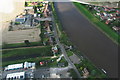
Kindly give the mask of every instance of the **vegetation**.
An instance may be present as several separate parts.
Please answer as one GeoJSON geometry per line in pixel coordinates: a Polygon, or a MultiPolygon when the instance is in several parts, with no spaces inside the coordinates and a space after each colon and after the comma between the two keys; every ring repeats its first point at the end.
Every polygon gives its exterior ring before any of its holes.
{"type": "Polygon", "coordinates": [[[15,22],[15,25],[19,25],[21,23],[19,22],[15,22]]]}
{"type": "Polygon", "coordinates": [[[109,37],[115,42],[119,44],[120,44],[120,41],[118,40],[120,37],[120,36],[109,27],[105,24],[99,20],[93,15],[90,13],[91,12],[87,10],[84,5],[83,5],[79,3],[74,2],[74,4],[80,11],[82,13],[91,21],[94,23],[92,24],[94,24],[101,30],[105,32],[108,37],[109,37]]]}
{"type": "Polygon", "coordinates": [[[68,62],[66,61],[64,57],[62,57],[60,61],[57,63],[63,63],[65,68],[66,65],[67,66],[68,66],[68,62]]]}
{"type": "Polygon", "coordinates": [[[54,18],[54,20],[56,24],[57,30],[59,37],[60,37],[62,33],[62,29],[63,30],[59,20],[58,21],[58,16],[57,15],[54,7],[54,3],[51,3],[52,7],[52,11],[54,18]]]}
{"type": "Polygon", "coordinates": [[[9,44],[3,43],[2,48],[3,49],[13,48],[26,47],[38,46],[42,46],[42,43],[40,42],[30,42],[29,46],[28,44],[27,46],[26,43],[21,43],[9,44]]]}
{"type": "Polygon", "coordinates": [[[2,54],[2,58],[12,57],[15,56],[13,57],[22,56],[20,57],[25,56],[29,56],[34,54],[35,55],[39,54],[39,58],[41,55],[41,57],[46,56],[52,56],[53,54],[52,53],[51,46],[46,46],[48,47],[34,48],[27,48],[21,49],[7,50],[3,50],[2,54]]]}
{"type": "Polygon", "coordinates": [[[63,31],[60,37],[60,42],[64,44],[64,45],[68,45],[68,46],[72,45],[72,43],[69,39],[67,34],[64,32],[63,31]]]}
{"type": "MultiPolygon", "coordinates": [[[[69,72],[70,72],[70,76],[74,79],[75,78],[79,78],[78,77],[75,71],[73,70],[75,69],[70,69],[69,72]]],[[[76,80],[77,79],[75,79],[75,80],[76,80]]]]}
{"type": "Polygon", "coordinates": [[[72,51],[68,50],[67,51],[68,56],[72,56],[74,53],[72,51]]]}
{"type": "MultiPolygon", "coordinates": [[[[48,43],[49,38],[44,34],[48,32],[46,31],[44,26],[42,26],[44,25],[40,26],[41,32],[40,36],[41,38],[41,42],[45,44],[43,45],[47,45],[48,43]]],[[[43,21],[43,23],[44,23],[44,22],[43,21]]]]}
{"type": "Polygon", "coordinates": [[[88,78],[106,78],[107,76],[98,68],[87,58],[86,58],[84,54],[82,54],[79,50],[75,49],[73,49],[72,52],[76,54],[80,59],[80,64],[75,64],[75,65],[79,71],[82,77],[83,75],[82,69],[83,70],[85,68],[87,68],[89,72],[89,74],[90,74],[88,78]]]}
{"type": "Polygon", "coordinates": [[[82,72],[84,68],[88,68],[87,69],[89,73],[89,77],[87,78],[104,78],[108,77],[104,74],[103,73],[103,72],[94,66],[91,62],[86,59],[81,60],[81,63],[79,64],[75,64],[75,65],[80,73],[81,75],[82,76],[83,76],[83,72],[82,72]]]}
{"type": "Polygon", "coordinates": [[[52,4],[52,10],[54,17],[55,20],[54,20],[56,24],[58,34],[60,38],[60,42],[66,45],[72,45],[72,44],[69,39],[67,34],[64,32],[61,24],[59,20],[54,7],[54,3],[50,3],[52,4]]]}
{"type": "Polygon", "coordinates": [[[48,59],[39,60],[36,62],[36,66],[37,68],[44,67],[57,67],[57,60],[56,62],[57,58],[52,59],[50,58],[48,59]],[[44,62],[44,64],[42,65],[40,65],[40,62],[44,62]]]}
{"type": "MultiPolygon", "coordinates": [[[[2,65],[4,67],[8,65],[13,64],[23,63],[27,61],[28,62],[35,62],[36,64],[36,68],[45,67],[57,67],[58,65],[57,61],[56,61],[58,57],[52,59],[51,57],[35,57],[37,58],[32,58],[19,60],[11,61],[4,62],[2,65]],[[44,62],[44,64],[42,65],[40,65],[40,62],[44,62]]],[[[63,60],[62,62],[58,62],[60,63],[64,63],[63,60]]],[[[67,63],[66,62],[66,64],[67,64],[67,63]]],[[[66,65],[65,64],[65,66],[66,66],[66,65]]]]}

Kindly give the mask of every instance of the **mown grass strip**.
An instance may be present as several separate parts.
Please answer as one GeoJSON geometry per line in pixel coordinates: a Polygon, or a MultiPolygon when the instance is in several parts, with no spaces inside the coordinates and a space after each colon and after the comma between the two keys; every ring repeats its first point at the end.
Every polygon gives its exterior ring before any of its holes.
{"type": "Polygon", "coordinates": [[[2,48],[3,49],[13,48],[26,47],[39,46],[43,45],[42,44],[42,42],[30,42],[30,44],[28,45],[24,44],[26,43],[21,43],[9,44],[3,43],[2,48]]]}
{"type": "Polygon", "coordinates": [[[67,50],[67,53],[69,57],[73,55],[75,53],[71,52],[73,51],[67,50]]]}
{"type": "Polygon", "coordinates": [[[2,58],[5,58],[13,56],[20,56],[25,55],[23,56],[27,55],[30,56],[28,55],[35,54],[40,54],[42,56],[49,56],[54,55],[52,53],[51,46],[46,46],[48,47],[34,48],[30,48],[20,49],[8,50],[4,50],[2,53],[2,58]]]}
{"type": "Polygon", "coordinates": [[[57,30],[59,37],[60,37],[62,33],[62,29],[63,30],[59,20],[58,21],[58,17],[54,6],[54,1],[52,4],[51,2],[53,16],[54,16],[54,20],[56,24],[57,30]]]}
{"type": "Polygon", "coordinates": [[[111,39],[112,39],[115,43],[120,44],[120,40],[118,39],[120,39],[120,35],[119,35],[115,32],[108,26],[99,20],[91,13],[90,12],[89,10],[85,8],[86,7],[81,4],[76,2],[73,2],[75,6],[79,9],[79,11],[87,17],[89,21],[90,21],[98,27],[96,28],[98,28],[103,32],[111,39]]]}
{"type": "Polygon", "coordinates": [[[58,16],[55,9],[54,3],[51,3],[52,7],[53,17],[54,15],[54,20],[56,24],[57,31],[60,39],[60,42],[66,45],[72,45],[72,44],[69,39],[67,34],[64,32],[61,24],[58,18],[58,16]]]}

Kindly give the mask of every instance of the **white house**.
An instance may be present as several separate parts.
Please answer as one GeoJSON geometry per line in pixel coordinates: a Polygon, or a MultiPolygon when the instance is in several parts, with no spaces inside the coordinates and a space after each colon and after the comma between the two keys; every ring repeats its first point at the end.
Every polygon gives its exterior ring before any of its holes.
{"type": "Polygon", "coordinates": [[[7,74],[6,79],[25,79],[25,72],[16,72],[18,73],[13,73],[7,74]]]}

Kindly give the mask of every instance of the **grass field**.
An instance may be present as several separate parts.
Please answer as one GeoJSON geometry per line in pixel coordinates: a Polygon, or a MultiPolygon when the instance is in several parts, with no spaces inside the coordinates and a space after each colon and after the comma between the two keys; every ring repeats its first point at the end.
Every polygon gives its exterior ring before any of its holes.
{"type": "Polygon", "coordinates": [[[67,50],[67,54],[69,57],[73,55],[75,53],[71,52],[73,51],[67,50]]]}
{"type": "Polygon", "coordinates": [[[27,45],[24,43],[20,43],[8,44],[4,44],[3,42],[2,49],[15,48],[24,47],[28,47],[37,46],[42,46],[42,42],[38,41],[40,42],[31,42],[29,43],[31,44],[27,45]]]}
{"type": "Polygon", "coordinates": [[[93,21],[91,22],[96,25],[97,29],[98,28],[103,32],[111,39],[115,42],[115,43],[120,44],[119,38],[120,40],[120,35],[119,35],[115,32],[108,26],[95,17],[93,14],[91,14],[89,10],[85,8],[85,6],[79,3],[74,2],[74,5],[78,8],[81,13],[87,17],[89,21],[93,21]]]}
{"type": "Polygon", "coordinates": [[[87,69],[89,72],[89,77],[87,78],[107,78],[107,77],[103,72],[98,69],[93,65],[90,64],[93,64],[89,61],[85,59],[81,60],[81,63],[79,64],[75,64],[75,65],[82,76],[83,74],[82,70],[85,68],[87,68],[87,69]]]}
{"type": "Polygon", "coordinates": [[[8,50],[4,50],[2,53],[2,58],[12,57],[10,56],[14,57],[12,56],[22,56],[20,57],[27,55],[25,56],[29,55],[28,56],[32,54],[37,55],[35,54],[40,54],[40,56],[52,56],[53,55],[51,50],[51,46],[48,46],[48,47],[34,48],[30,48],[20,49],[8,50]]]}
{"type": "Polygon", "coordinates": [[[70,75],[73,79],[78,78],[78,77],[75,71],[73,70],[75,69],[71,69],[70,71],[69,69],[70,75]]]}

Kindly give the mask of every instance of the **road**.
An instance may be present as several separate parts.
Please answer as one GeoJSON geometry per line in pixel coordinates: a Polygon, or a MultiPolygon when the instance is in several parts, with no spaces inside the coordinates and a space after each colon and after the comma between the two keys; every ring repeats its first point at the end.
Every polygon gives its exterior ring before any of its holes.
{"type": "Polygon", "coordinates": [[[78,78],[81,78],[81,76],[79,72],[73,63],[72,63],[67,55],[67,54],[63,45],[60,43],[57,31],[56,26],[54,22],[54,19],[52,14],[52,18],[54,30],[54,34],[56,41],[57,44],[60,48],[61,52],[64,56],[64,57],[68,63],[68,67],[69,66],[74,69],[78,76],[78,78]]]}
{"type": "Polygon", "coordinates": [[[32,16],[31,15],[27,15],[26,17],[27,19],[24,24],[27,25],[29,25],[33,26],[31,25],[32,23],[31,19],[32,21],[32,16]]]}
{"type": "Polygon", "coordinates": [[[104,69],[107,73],[107,74],[110,78],[114,78],[118,77],[118,46],[114,43],[105,35],[100,31],[93,25],[78,11],[75,6],[71,3],[65,2],[67,3],[57,2],[59,3],[55,3],[55,7],[59,18],[64,30],[68,35],[71,41],[77,46],[79,50],[85,54],[88,58],[90,60],[100,69],[104,69]]]}

